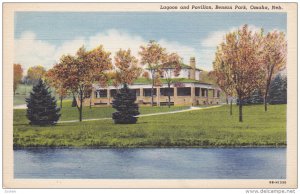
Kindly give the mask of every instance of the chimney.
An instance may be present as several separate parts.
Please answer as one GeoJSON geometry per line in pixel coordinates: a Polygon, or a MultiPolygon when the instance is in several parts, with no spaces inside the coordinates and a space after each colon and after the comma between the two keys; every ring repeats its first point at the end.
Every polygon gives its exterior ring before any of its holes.
{"type": "Polygon", "coordinates": [[[195,57],[191,57],[190,60],[190,64],[191,68],[190,73],[190,79],[195,79],[196,70],[196,66],[195,57]]]}

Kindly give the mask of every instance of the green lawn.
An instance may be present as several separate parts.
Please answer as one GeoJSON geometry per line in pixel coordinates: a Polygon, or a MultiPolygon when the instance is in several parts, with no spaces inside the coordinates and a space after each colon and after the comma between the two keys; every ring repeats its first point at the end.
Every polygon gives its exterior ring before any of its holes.
{"type": "Polygon", "coordinates": [[[14,105],[19,105],[27,103],[25,102],[25,98],[27,98],[28,97],[30,92],[32,89],[32,85],[29,85],[19,84],[17,88],[16,92],[13,98],[14,102],[14,105]]]}
{"type": "MultiPolygon", "coordinates": [[[[104,106],[102,107],[90,107],[92,108],[87,107],[83,107],[83,119],[87,119],[106,118],[111,118],[112,114],[116,110],[111,107],[104,106]]],[[[78,111],[76,107],[71,107],[71,100],[65,100],[67,101],[63,101],[63,107],[61,113],[62,117],[61,115],[60,121],[74,120],[78,120],[79,116],[78,111]]],[[[141,114],[145,114],[159,112],[166,112],[170,111],[186,109],[190,107],[184,106],[172,106],[169,108],[165,106],[157,107],[144,106],[139,109],[141,114]]]]}
{"type": "MultiPolygon", "coordinates": [[[[169,147],[173,146],[184,147],[198,147],[202,146],[206,147],[223,146],[275,146],[286,145],[286,105],[269,105],[269,112],[264,112],[262,105],[248,106],[244,106],[244,123],[238,123],[238,106],[233,106],[233,116],[229,116],[229,107],[225,105],[221,107],[203,110],[198,110],[180,113],[139,118],[137,124],[125,125],[116,125],[110,120],[68,123],[60,123],[55,126],[41,127],[28,125],[25,116],[25,110],[14,110],[14,147],[34,147],[38,146],[65,147],[169,147]]],[[[95,118],[105,117],[113,111],[108,108],[93,108],[88,117],[88,108],[85,108],[84,118],[90,117],[95,118]]],[[[70,109],[63,110],[63,119],[70,119],[77,116],[75,111],[70,109]]],[[[140,112],[145,113],[153,111],[159,111],[153,107],[142,107],[140,112]]],[[[164,110],[169,108],[163,107],[164,110]]]]}
{"type": "MultiPolygon", "coordinates": [[[[13,98],[14,107],[15,105],[19,105],[26,104],[25,99],[26,98],[28,98],[33,86],[31,85],[19,84],[17,88],[16,93],[13,98]]],[[[55,92],[53,92],[52,95],[54,95],[58,101],[58,94],[57,96],[55,92]]],[[[71,99],[71,97],[68,97],[68,99],[71,99]]],[[[53,87],[52,90],[53,91],[54,91],[53,87]]]]}

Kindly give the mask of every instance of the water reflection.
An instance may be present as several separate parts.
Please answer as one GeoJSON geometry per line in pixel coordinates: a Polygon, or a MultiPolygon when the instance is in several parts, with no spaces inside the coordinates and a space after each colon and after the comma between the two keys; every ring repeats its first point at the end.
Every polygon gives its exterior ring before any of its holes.
{"type": "Polygon", "coordinates": [[[174,148],[158,149],[152,148],[144,149],[140,148],[130,149],[59,149],[37,148],[35,149],[23,149],[14,151],[14,160],[15,178],[55,178],[60,179],[66,178],[111,179],[118,179],[122,178],[133,179],[137,178],[141,179],[145,178],[164,179],[278,179],[286,177],[286,148],[217,148],[213,149],[193,148],[174,148]]]}

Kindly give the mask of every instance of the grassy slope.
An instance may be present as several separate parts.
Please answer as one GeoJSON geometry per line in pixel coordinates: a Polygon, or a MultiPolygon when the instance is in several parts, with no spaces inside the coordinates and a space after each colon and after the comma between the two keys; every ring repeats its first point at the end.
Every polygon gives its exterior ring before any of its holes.
{"type": "Polygon", "coordinates": [[[248,106],[244,107],[244,122],[239,124],[237,113],[238,113],[237,106],[234,106],[234,116],[228,115],[228,106],[204,110],[198,110],[189,112],[139,118],[138,123],[130,125],[116,125],[110,120],[58,124],[57,126],[45,127],[29,126],[24,116],[24,111],[15,110],[14,121],[14,146],[19,147],[41,146],[64,147],[132,147],[151,147],[182,146],[182,147],[195,146],[262,146],[266,145],[271,146],[282,145],[286,145],[286,105],[277,105],[269,106],[269,110],[266,114],[260,104],[259,106],[248,106]]]}

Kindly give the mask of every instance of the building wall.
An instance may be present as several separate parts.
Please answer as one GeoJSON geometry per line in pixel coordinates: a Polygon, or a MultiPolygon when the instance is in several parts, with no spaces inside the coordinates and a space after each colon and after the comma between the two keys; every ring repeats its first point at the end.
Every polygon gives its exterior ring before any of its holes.
{"type": "MultiPolygon", "coordinates": [[[[171,74],[171,78],[183,78],[190,79],[190,75],[191,75],[190,69],[184,68],[182,69],[181,70],[179,74],[179,76],[175,77],[174,74],[171,74]]],[[[144,70],[146,73],[147,71],[151,79],[151,72],[148,70],[144,70]]],[[[197,74],[196,77],[197,79],[197,74]]],[[[199,76],[198,77],[199,79],[199,76]]]]}
{"type": "Polygon", "coordinates": [[[201,76],[201,74],[199,70],[196,70],[195,73],[195,79],[197,80],[201,80],[200,74],[201,76]]]}
{"type": "MultiPolygon", "coordinates": [[[[212,104],[219,104],[220,102],[220,98],[216,96],[218,90],[210,88],[211,89],[207,88],[195,87],[191,84],[185,87],[181,87],[185,90],[190,90],[190,92],[189,96],[178,96],[180,95],[178,91],[179,89],[175,87],[173,88],[174,92],[174,96],[171,96],[171,100],[172,104],[177,105],[185,105],[192,106],[190,105],[212,104]],[[213,92],[208,92],[210,91],[215,91],[213,92]]],[[[93,106],[97,106],[110,105],[112,102],[113,98],[111,92],[108,92],[106,97],[99,97],[98,94],[96,99],[95,91],[93,91],[92,97],[89,99],[85,99],[84,104],[84,106],[89,106],[91,102],[92,107],[93,106]]],[[[137,98],[136,103],[138,103],[141,105],[151,105],[151,96],[143,96],[144,90],[142,87],[138,88],[136,86],[136,90],[139,90],[139,94],[140,94],[137,98]]],[[[167,105],[168,100],[168,96],[158,95],[154,95],[154,104],[159,106],[162,105],[167,105]]],[[[156,94],[160,94],[160,89],[162,88],[153,88],[156,90],[156,94]]]]}

